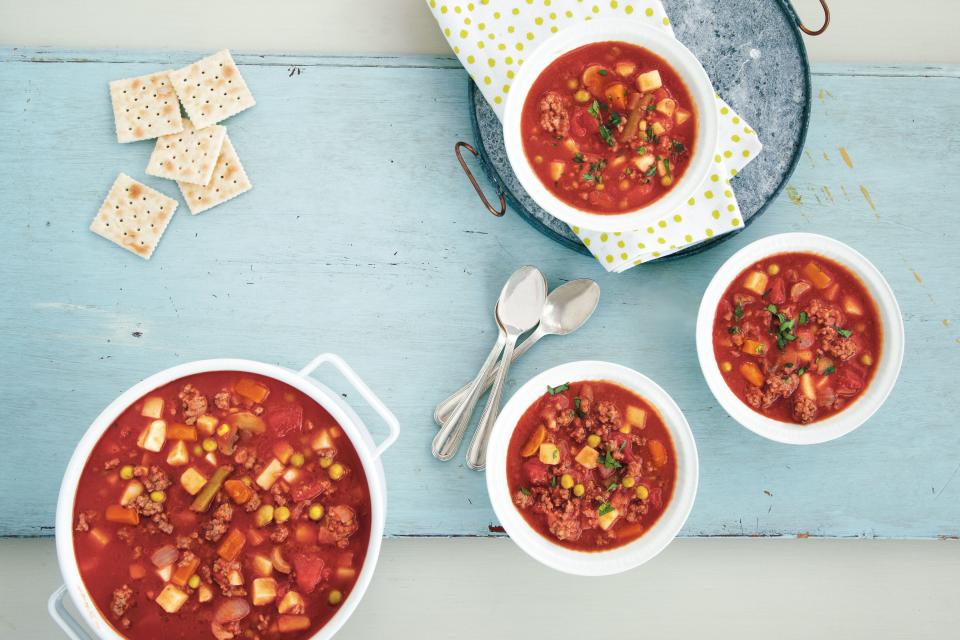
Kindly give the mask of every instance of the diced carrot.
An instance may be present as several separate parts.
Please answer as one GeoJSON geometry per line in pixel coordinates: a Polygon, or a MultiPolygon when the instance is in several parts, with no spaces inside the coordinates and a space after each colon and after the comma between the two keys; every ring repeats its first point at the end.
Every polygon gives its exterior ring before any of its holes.
{"type": "Polygon", "coordinates": [[[277,621],[277,628],[282,633],[287,632],[301,631],[310,628],[310,618],[303,615],[286,615],[279,615],[277,621]]]}
{"type": "Polygon", "coordinates": [[[218,555],[223,559],[229,561],[235,560],[239,555],[246,543],[246,538],[242,532],[238,529],[234,528],[227,534],[217,551],[218,555]]]}
{"type": "Polygon", "coordinates": [[[166,435],[167,439],[176,440],[197,441],[197,428],[183,424],[176,423],[167,426],[166,435]]]}
{"type": "Polygon", "coordinates": [[[105,519],[110,522],[135,526],[139,524],[139,515],[137,511],[120,505],[109,505],[106,510],[105,515],[105,519]]]}
{"type": "Polygon", "coordinates": [[[252,498],[254,493],[252,489],[240,480],[232,479],[224,482],[224,489],[231,499],[238,505],[243,505],[252,498]]]}
{"type": "Polygon", "coordinates": [[[531,435],[521,451],[521,455],[524,457],[529,457],[534,455],[539,449],[545,438],[546,430],[544,426],[540,424],[531,435]]]}
{"type": "Polygon", "coordinates": [[[803,268],[803,272],[806,277],[809,278],[814,286],[819,289],[824,289],[830,285],[832,281],[831,277],[824,272],[819,265],[813,262],[808,262],[803,268]]]}
{"type": "Polygon", "coordinates": [[[268,387],[254,380],[246,378],[241,378],[234,386],[234,390],[237,394],[258,404],[263,402],[268,396],[270,391],[268,387]]]}
{"type": "Polygon", "coordinates": [[[255,528],[247,529],[247,538],[250,545],[255,547],[263,543],[266,539],[266,535],[255,528]]]}
{"type": "Polygon", "coordinates": [[[751,339],[745,339],[742,344],[741,351],[746,354],[753,355],[758,355],[763,356],[766,352],[766,345],[762,342],[751,339]]]}
{"type": "Polygon", "coordinates": [[[129,565],[129,575],[132,580],[136,580],[141,579],[146,576],[146,568],[142,565],[138,563],[134,563],[129,565]]]}
{"type": "Polygon", "coordinates": [[[195,573],[200,563],[200,559],[198,556],[194,555],[190,560],[182,564],[178,564],[171,577],[170,581],[174,584],[181,587],[185,586],[190,577],[195,573]]]}
{"type": "Polygon", "coordinates": [[[615,538],[632,539],[643,533],[645,527],[640,523],[625,523],[627,524],[622,524],[612,532],[615,538]]]}
{"type": "Polygon", "coordinates": [[[762,387],[764,379],[762,373],[757,365],[751,362],[748,362],[741,364],[739,370],[741,374],[748,382],[757,387],[762,387]]]}
{"type": "Polygon", "coordinates": [[[666,448],[660,440],[650,439],[647,444],[654,466],[661,467],[668,463],[668,454],[666,448]]]}

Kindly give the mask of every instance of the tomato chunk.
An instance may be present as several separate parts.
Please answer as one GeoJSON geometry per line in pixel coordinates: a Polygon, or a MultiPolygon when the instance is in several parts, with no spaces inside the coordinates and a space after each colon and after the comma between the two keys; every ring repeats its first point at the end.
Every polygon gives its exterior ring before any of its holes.
{"type": "Polygon", "coordinates": [[[298,587],[305,593],[312,593],[323,577],[324,569],[324,562],[322,558],[313,555],[303,554],[298,554],[292,557],[295,576],[298,587]]]}

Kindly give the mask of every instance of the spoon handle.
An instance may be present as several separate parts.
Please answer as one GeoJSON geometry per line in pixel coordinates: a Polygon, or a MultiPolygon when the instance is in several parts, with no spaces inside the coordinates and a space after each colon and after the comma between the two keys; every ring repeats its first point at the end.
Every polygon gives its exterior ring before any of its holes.
{"type": "Polygon", "coordinates": [[[506,339],[506,332],[500,327],[496,341],[476,377],[471,383],[463,403],[459,405],[433,440],[432,453],[438,460],[445,461],[452,459],[459,449],[471,420],[476,405],[481,393],[481,385],[503,350],[506,339]]]}
{"type": "MultiPolygon", "coordinates": [[[[447,423],[452,413],[463,400],[469,392],[472,382],[459,389],[437,405],[434,414],[435,421],[440,428],[447,423]]],[[[547,334],[542,332],[539,328],[525,340],[517,346],[513,354],[511,362],[514,362],[527,352],[534,344],[547,334]]],[[[489,373],[481,385],[480,395],[492,386],[496,375],[501,367],[499,362],[494,369],[489,373]]]]}
{"type": "Polygon", "coordinates": [[[481,471],[485,469],[487,445],[490,433],[498,415],[503,391],[507,375],[514,354],[518,335],[508,333],[504,354],[485,408],[467,450],[466,459],[468,467],[474,470],[481,471]]]}

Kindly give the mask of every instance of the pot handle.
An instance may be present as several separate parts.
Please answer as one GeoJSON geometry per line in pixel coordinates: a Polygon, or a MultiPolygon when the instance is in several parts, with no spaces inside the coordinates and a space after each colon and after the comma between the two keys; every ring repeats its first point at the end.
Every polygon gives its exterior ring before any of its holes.
{"type": "Polygon", "coordinates": [[[300,376],[309,376],[324,363],[328,363],[334,366],[341,374],[360,394],[364,399],[379,415],[386,424],[389,430],[388,436],[376,448],[373,456],[376,460],[391,446],[395,443],[399,436],[400,430],[399,422],[395,416],[346,362],[337,355],[330,353],[323,353],[314,358],[311,362],[299,371],[300,376]]]}
{"type": "Polygon", "coordinates": [[[92,640],[89,635],[67,609],[64,604],[64,599],[66,592],[66,585],[61,585],[50,597],[48,601],[48,611],[50,615],[57,624],[71,640],[92,640]]]}

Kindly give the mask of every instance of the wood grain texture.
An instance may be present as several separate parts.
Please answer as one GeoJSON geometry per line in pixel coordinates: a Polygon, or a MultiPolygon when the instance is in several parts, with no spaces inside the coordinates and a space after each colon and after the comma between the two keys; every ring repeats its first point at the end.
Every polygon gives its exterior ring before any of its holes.
{"type": "MultiPolygon", "coordinates": [[[[255,189],[198,217],[178,213],[149,264],[139,261],[86,230],[115,174],[121,170],[174,197],[175,184],[142,174],[153,145],[115,143],[106,82],[187,63],[199,55],[189,53],[0,50],[0,275],[5,304],[0,309],[0,451],[0,536],[49,534],[62,470],[77,440],[101,408],[135,381],[169,365],[200,358],[238,355],[297,368],[321,350],[341,353],[398,414],[405,431],[385,459],[390,489],[388,535],[488,535],[493,519],[482,477],[458,462],[442,465],[429,455],[433,404],[472,375],[492,341],[492,305],[503,280],[522,263],[538,264],[554,286],[568,279],[593,276],[604,290],[599,311],[581,333],[545,341],[512,369],[508,393],[537,371],[564,361],[593,357],[615,361],[647,373],[676,398],[693,427],[701,454],[701,490],[683,536],[724,536],[936,537],[960,535],[960,434],[953,423],[955,371],[960,367],[957,203],[960,198],[960,74],[955,67],[816,67],[814,113],[805,156],[787,192],[749,230],[709,253],[610,276],[591,260],[556,247],[512,214],[497,220],[484,212],[452,156],[452,144],[469,136],[465,74],[452,59],[432,57],[372,58],[236,55],[259,105],[225,122],[255,189]],[[837,442],[792,449],[758,438],[732,422],[709,394],[695,358],[693,329],[700,296],[714,270],[736,249],[762,236],[783,231],[815,231],[851,243],[879,266],[898,295],[906,323],[908,351],[901,378],[887,404],[866,426],[837,442]]],[[[382,431],[368,411],[360,411],[375,432],[382,431]]]]}

